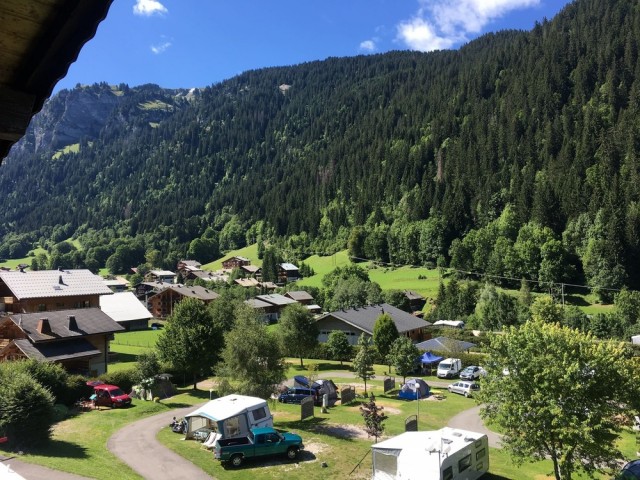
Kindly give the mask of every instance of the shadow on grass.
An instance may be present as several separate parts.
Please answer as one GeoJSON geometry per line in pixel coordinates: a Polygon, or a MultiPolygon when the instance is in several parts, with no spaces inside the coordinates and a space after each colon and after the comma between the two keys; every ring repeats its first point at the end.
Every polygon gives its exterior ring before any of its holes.
{"type": "Polygon", "coordinates": [[[482,476],[483,480],[512,480],[507,477],[506,477],[499,475],[488,473],[486,473],[483,477],[482,476]]]}
{"type": "Polygon", "coordinates": [[[65,458],[84,459],[88,458],[87,449],[83,446],[65,441],[57,440],[50,440],[46,446],[35,448],[29,453],[32,453],[43,457],[58,458],[65,458]]]}
{"type": "Polygon", "coordinates": [[[134,363],[138,361],[138,355],[129,353],[114,352],[110,352],[109,360],[111,364],[124,363],[134,363]]]}
{"type": "Polygon", "coordinates": [[[235,471],[241,471],[245,469],[252,469],[252,471],[259,471],[260,468],[266,468],[279,465],[291,464],[314,461],[316,457],[314,453],[304,450],[303,450],[298,453],[296,460],[289,460],[284,454],[271,457],[254,458],[246,459],[240,467],[234,467],[228,462],[222,463],[222,467],[226,470],[235,471]]]}
{"type": "Polygon", "coordinates": [[[278,429],[279,431],[298,430],[310,433],[322,434],[349,441],[360,437],[362,433],[359,428],[354,428],[350,425],[345,425],[327,424],[327,418],[312,417],[304,420],[283,421],[279,423],[286,426],[284,430],[278,429]]]}
{"type": "Polygon", "coordinates": [[[565,301],[566,303],[571,305],[585,307],[590,305],[590,303],[586,301],[583,297],[575,295],[565,295],[565,301]]]}
{"type": "MultiPolygon", "coordinates": [[[[351,371],[351,364],[343,364],[343,365],[332,363],[317,363],[318,367],[318,371],[351,371]]],[[[309,369],[309,365],[308,363],[303,366],[300,366],[299,362],[291,361],[287,363],[289,363],[294,370],[301,372],[308,373],[309,369]]]]}

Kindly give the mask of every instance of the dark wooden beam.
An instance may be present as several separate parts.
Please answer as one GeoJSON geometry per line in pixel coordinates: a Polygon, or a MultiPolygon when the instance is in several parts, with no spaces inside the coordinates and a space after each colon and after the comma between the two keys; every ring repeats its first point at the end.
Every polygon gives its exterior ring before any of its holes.
{"type": "Polygon", "coordinates": [[[20,139],[25,133],[31,119],[36,98],[35,95],[17,91],[7,87],[0,86],[0,105],[2,105],[2,109],[0,109],[0,140],[5,140],[14,142],[20,139]]]}

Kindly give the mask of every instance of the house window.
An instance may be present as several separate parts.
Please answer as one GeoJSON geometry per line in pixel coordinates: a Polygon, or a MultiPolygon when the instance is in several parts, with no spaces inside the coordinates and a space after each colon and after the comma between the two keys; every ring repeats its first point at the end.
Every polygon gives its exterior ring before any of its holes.
{"type": "Polygon", "coordinates": [[[47,310],[46,305],[47,304],[39,304],[38,307],[38,311],[45,311],[47,310]]]}
{"type": "Polygon", "coordinates": [[[470,468],[472,462],[471,455],[471,453],[463,458],[458,462],[458,468],[459,472],[462,472],[469,468],[470,468]]]}
{"type": "Polygon", "coordinates": [[[452,466],[448,466],[442,473],[443,473],[442,479],[445,480],[453,480],[453,471],[452,466]]]}

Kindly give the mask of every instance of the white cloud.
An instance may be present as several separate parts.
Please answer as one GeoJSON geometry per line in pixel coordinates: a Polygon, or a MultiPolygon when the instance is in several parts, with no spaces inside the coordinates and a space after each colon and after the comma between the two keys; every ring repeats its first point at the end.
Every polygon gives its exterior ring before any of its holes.
{"type": "Polygon", "coordinates": [[[430,23],[419,17],[415,17],[411,20],[398,25],[398,34],[404,43],[412,49],[422,51],[429,51],[449,48],[453,45],[454,41],[449,38],[440,37],[437,33],[436,28],[430,23]]]}
{"type": "Polygon", "coordinates": [[[398,39],[413,49],[427,51],[438,49],[449,48],[455,44],[466,41],[469,34],[480,34],[485,26],[494,20],[503,16],[513,10],[539,5],[541,0],[417,0],[420,6],[413,19],[401,23],[397,26],[398,34],[398,39]]]}
{"type": "Polygon", "coordinates": [[[150,47],[151,51],[155,54],[160,54],[167,50],[172,44],[171,43],[171,42],[164,42],[164,43],[153,45],[150,47]]]}
{"type": "Polygon", "coordinates": [[[156,14],[163,14],[168,13],[167,8],[161,3],[157,0],[136,0],[136,3],[133,8],[133,11],[135,15],[150,16],[156,14]]]}
{"type": "Polygon", "coordinates": [[[374,40],[365,40],[360,43],[360,49],[366,51],[373,52],[376,48],[376,44],[374,40]]]}

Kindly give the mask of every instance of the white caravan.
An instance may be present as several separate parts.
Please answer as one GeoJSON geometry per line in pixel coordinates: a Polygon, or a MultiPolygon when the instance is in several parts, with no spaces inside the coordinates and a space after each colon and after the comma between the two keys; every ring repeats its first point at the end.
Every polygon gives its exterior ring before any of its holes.
{"type": "Polygon", "coordinates": [[[436,431],[407,432],[376,444],[372,445],[373,480],[392,480],[396,479],[409,480],[437,479],[446,480],[477,480],[489,470],[489,456],[488,439],[486,435],[469,431],[446,427],[436,431]]]}
{"type": "Polygon", "coordinates": [[[230,438],[247,435],[252,427],[273,427],[273,418],[266,401],[260,398],[233,394],[207,402],[201,407],[185,416],[187,427],[185,434],[186,438],[198,438],[202,441],[211,432],[216,432],[219,438],[230,438]]]}

